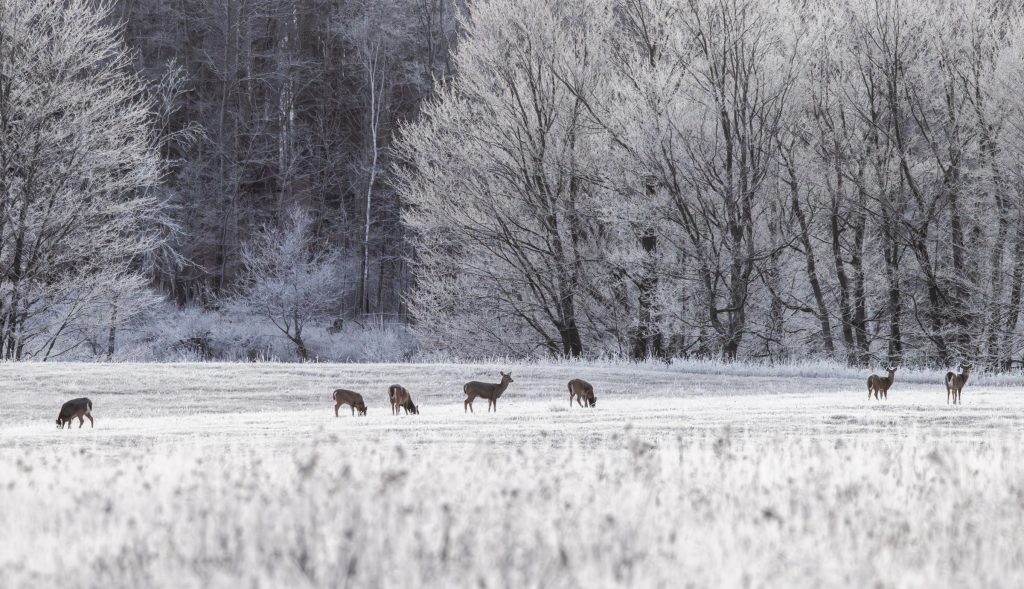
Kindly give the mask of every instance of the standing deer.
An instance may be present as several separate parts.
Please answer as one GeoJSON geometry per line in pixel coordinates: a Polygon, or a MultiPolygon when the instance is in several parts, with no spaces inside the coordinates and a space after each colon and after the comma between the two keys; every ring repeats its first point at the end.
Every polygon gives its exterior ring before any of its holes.
{"type": "Polygon", "coordinates": [[[490,412],[492,405],[496,413],[496,404],[497,400],[507,388],[510,383],[514,382],[510,373],[500,372],[502,378],[500,383],[486,383],[475,381],[468,382],[464,386],[464,392],[467,398],[464,401],[464,413],[468,408],[469,412],[473,412],[473,401],[477,396],[488,400],[488,410],[490,412]]]}
{"type": "Polygon", "coordinates": [[[591,384],[581,379],[574,379],[568,382],[569,399],[570,407],[572,407],[573,399],[582,407],[594,407],[596,404],[596,398],[593,387],[591,384]]]}
{"type": "Polygon", "coordinates": [[[961,399],[962,388],[965,386],[969,377],[972,365],[961,363],[958,367],[961,373],[957,374],[951,371],[946,373],[945,382],[947,390],[947,405],[952,398],[952,404],[962,404],[961,399]]]}
{"type": "Polygon", "coordinates": [[[405,388],[397,384],[389,386],[388,394],[392,409],[394,415],[399,415],[400,410],[404,408],[407,414],[419,414],[418,407],[413,403],[409,391],[405,388]]]}
{"type": "Polygon", "coordinates": [[[333,398],[335,402],[335,415],[338,417],[340,405],[349,404],[352,411],[353,417],[358,409],[360,415],[366,416],[367,408],[361,395],[352,391],[341,389],[336,389],[333,394],[333,398]]]}
{"type": "Polygon", "coordinates": [[[77,417],[80,423],[79,428],[81,428],[84,424],[83,416],[88,418],[90,422],[90,427],[94,428],[94,421],[91,415],[92,403],[88,398],[78,398],[65,402],[61,408],[56,423],[58,429],[64,429],[65,423],[70,430],[73,419],[77,417]]]}
{"type": "Polygon", "coordinates": [[[886,367],[888,373],[888,377],[881,377],[875,374],[870,375],[867,380],[868,392],[868,398],[870,401],[873,393],[876,400],[881,399],[887,400],[887,392],[894,382],[894,375],[899,366],[890,365],[886,367]]]}

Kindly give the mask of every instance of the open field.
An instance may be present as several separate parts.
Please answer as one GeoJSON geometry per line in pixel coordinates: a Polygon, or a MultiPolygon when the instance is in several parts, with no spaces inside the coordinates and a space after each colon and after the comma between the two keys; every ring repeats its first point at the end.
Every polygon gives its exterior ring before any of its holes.
{"type": "Polygon", "coordinates": [[[515,380],[492,415],[478,399],[475,416],[463,414],[461,384],[470,379],[497,380],[499,365],[409,365],[169,364],[144,365],[0,364],[0,506],[0,585],[14,587],[168,587],[471,586],[483,587],[750,586],[1010,587],[1024,584],[1024,393],[1012,379],[979,379],[965,388],[963,407],[947,407],[939,373],[899,373],[887,404],[866,400],[866,387],[856,371],[788,368],[775,377],[769,369],[702,365],[550,364],[510,365],[515,380]],[[53,423],[61,401],[78,395],[92,398],[97,428],[58,432],[53,423]],[[370,410],[366,418],[334,417],[330,391],[341,386],[362,392],[370,410]],[[423,414],[393,417],[386,402],[386,386],[396,381],[410,388],[423,414]],[[582,375],[598,388],[596,409],[569,409],[565,381],[582,375]]]}

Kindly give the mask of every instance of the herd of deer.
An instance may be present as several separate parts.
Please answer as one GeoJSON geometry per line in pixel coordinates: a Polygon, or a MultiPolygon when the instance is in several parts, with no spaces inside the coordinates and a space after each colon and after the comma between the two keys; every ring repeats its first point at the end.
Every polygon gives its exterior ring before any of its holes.
{"type": "MultiPolygon", "coordinates": [[[[469,382],[464,385],[464,412],[473,412],[473,402],[477,397],[488,400],[488,411],[497,409],[497,401],[513,381],[510,373],[500,372],[502,378],[499,383],[469,382]]],[[[90,426],[94,427],[91,400],[85,397],[68,401],[62,405],[56,421],[58,429],[70,428],[75,417],[79,420],[79,428],[83,427],[85,418],[89,418],[90,426]]],[[[947,393],[947,404],[961,404],[961,394],[970,374],[972,364],[959,364],[959,373],[949,372],[944,376],[947,393]]],[[[571,408],[574,401],[581,407],[596,407],[596,399],[593,386],[582,379],[574,379],[568,382],[569,403],[571,408]]],[[[893,383],[898,366],[890,365],[886,367],[887,376],[883,377],[873,374],[867,378],[868,399],[887,400],[887,394],[893,383]]],[[[388,397],[393,415],[398,415],[403,408],[406,414],[418,414],[419,410],[412,400],[410,392],[403,386],[395,384],[388,388],[388,397]]],[[[336,418],[342,405],[349,405],[353,416],[358,412],[365,417],[367,408],[362,395],[351,390],[337,389],[333,394],[336,418]]]]}
{"type": "MultiPolygon", "coordinates": [[[[959,373],[947,372],[945,379],[945,384],[947,392],[947,404],[961,404],[961,393],[968,380],[972,365],[961,363],[958,367],[959,373]]],[[[867,378],[868,398],[887,400],[887,393],[894,381],[894,375],[899,366],[893,365],[886,366],[887,376],[883,377],[873,374],[867,378]]]]}
{"type": "MultiPolygon", "coordinates": [[[[505,391],[510,383],[514,382],[510,373],[500,372],[502,378],[500,383],[488,383],[473,381],[464,384],[463,390],[466,397],[464,401],[464,412],[473,412],[473,402],[477,397],[488,400],[488,413],[493,409],[496,413],[497,401],[505,391]]],[[[413,402],[408,389],[395,383],[388,388],[388,397],[393,415],[398,415],[403,408],[406,414],[419,414],[418,408],[413,402]]],[[[571,408],[574,400],[581,407],[596,407],[596,399],[593,386],[589,383],[580,379],[574,379],[568,382],[569,402],[571,408]]],[[[367,408],[362,395],[351,390],[337,389],[333,394],[335,405],[335,416],[339,416],[339,410],[342,405],[349,405],[353,416],[358,411],[360,415],[366,415],[367,408]]]]}

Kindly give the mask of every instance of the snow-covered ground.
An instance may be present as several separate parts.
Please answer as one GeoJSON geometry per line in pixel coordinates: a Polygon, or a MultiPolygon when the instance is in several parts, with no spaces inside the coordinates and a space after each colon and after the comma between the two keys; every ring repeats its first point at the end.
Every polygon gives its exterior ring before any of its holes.
{"type": "Polygon", "coordinates": [[[637,586],[1020,586],[1024,581],[1024,392],[1013,378],[979,378],[965,387],[963,407],[948,407],[941,372],[898,373],[887,403],[866,400],[865,373],[823,365],[781,368],[703,364],[552,363],[487,365],[103,364],[0,364],[0,569],[1,586],[235,586],[385,586],[574,587],[637,586]],[[476,414],[463,413],[461,384],[471,379],[498,381],[498,371],[511,369],[515,381],[490,415],[484,400],[475,402],[476,414]],[[97,428],[58,432],[53,424],[61,402],[80,395],[92,398],[97,428]],[[360,391],[369,406],[368,417],[334,417],[330,392],[338,386],[360,391]],[[569,408],[566,382],[575,376],[594,383],[599,401],[594,409],[569,408]],[[409,388],[422,414],[391,416],[385,389],[394,382],[409,388]]]}

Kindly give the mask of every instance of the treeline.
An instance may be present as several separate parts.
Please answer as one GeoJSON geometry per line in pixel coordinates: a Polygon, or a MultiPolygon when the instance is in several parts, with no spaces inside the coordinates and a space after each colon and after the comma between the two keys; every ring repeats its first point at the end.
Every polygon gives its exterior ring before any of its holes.
{"type": "Polygon", "coordinates": [[[564,0],[143,0],[8,0],[0,3],[0,358],[87,357],[373,359],[351,342],[378,340],[379,357],[409,359],[417,350],[397,321],[411,326],[423,352],[473,356],[725,357],[779,361],[811,355],[863,365],[881,361],[949,365],[963,359],[1005,370],[1021,362],[1024,347],[1020,324],[1024,290],[1024,33],[1021,7],[1005,0],[564,0]]]}
{"type": "Polygon", "coordinates": [[[411,299],[418,332],[426,343],[463,354],[685,356],[784,359],[811,355],[833,357],[857,365],[886,361],[950,365],[963,358],[1006,369],[1021,358],[1020,312],[1024,282],[1024,96],[1024,30],[1018,5],[1005,1],[867,0],[564,0],[477,0],[453,61],[456,73],[402,137],[399,188],[417,257],[411,299]]]}
{"type": "Polygon", "coordinates": [[[379,315],[396,318],[405,313],[400,295],[409,282],[408,249],[399,220],[397,200],[389,184],[392,138],[400,121],[415,117],[422,99],[451,74],[450,51],[456,32],[457,0],[116,0],[110,18],[124,25],[124,41],[134,54],[139,73],[153,84],[170,76],[171,88],[160,96],[162,133],[194,132],[189,141],[168,142],[163,153],[172,164],[163,193],[178,230],[170,246],[180,257],[163,259],[154,276],[160,288],[180,304],[209,305],[231,288],[243,269],[242,247],[265,226],[276,227],[296,206],[312,214],[316,236],[340,253],[343,295],[333,313],[337,316],[379,315]]]}
{"type": "Polygon", "coordinates": [[[304,359],[347,347],[327,342],[308,352],[305,342],[325,338],[324,325],[348,317],[375,334],[397,333],[386,325],[406,320],[402,294],[410,281],[408,248],[391,180],[393,138],[401,121],[415,118],[422,100],[453,73],[450,58],[461,1],[449,0],[6,0],[0,3],[0,358],[20,360],[77,357],[173,358],[180,353],[209,357],[281,357],[273,338],[294,342],[294,357],[304,359]],[[199,308],[211,317],[167,343],[160,326],[181,324],[199,308]],[[246,331],[204,329],[203,324],[229,326],[235,321],[252,326],[246,331]]]}

